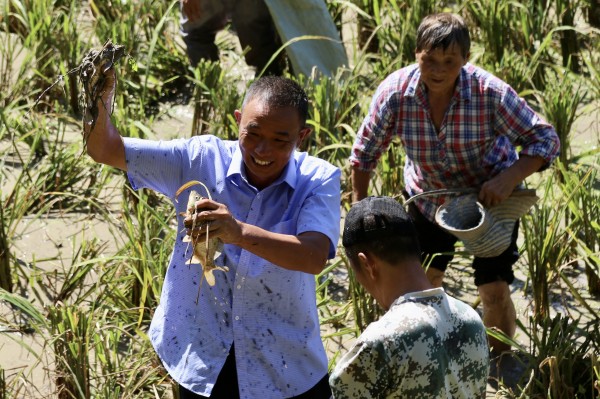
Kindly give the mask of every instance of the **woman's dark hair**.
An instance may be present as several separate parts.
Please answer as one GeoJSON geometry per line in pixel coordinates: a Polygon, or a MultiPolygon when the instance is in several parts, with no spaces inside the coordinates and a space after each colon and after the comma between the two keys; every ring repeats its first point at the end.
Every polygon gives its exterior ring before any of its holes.
{"type": "Polygon", "coordinates": [[[444,51],[453,44],[457,44],[461,50],[462,57],[467,58],[470,51],[470,37],[467,25],[461,17],[455,14],[449,13],[439,13],[427,16],[423,19],[417,30],[416,49],[417,52],[434,50],[440,48],[444,51]]]}

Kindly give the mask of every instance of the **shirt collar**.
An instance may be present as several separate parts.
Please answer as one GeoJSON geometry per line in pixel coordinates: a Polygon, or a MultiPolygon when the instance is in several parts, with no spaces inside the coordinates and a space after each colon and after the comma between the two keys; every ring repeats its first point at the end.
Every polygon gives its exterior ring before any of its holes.
{"type": "Polygon", "coordinates": [[[437,287],[421,291],[410,292],[403,295],[394,300],[390,307],[391,308],[405,302],[409,301],[413,298],[422,298],[441,295],[445,294],[445,290],[441,287],[437,287]]]}
{"type": "Polygon", "coordinates": [[[467,70],[467,67],[471,67],[469,63],[462,67],[460,72],[458,86],[460,87],[460,91],[459,95],[461,100],[469,101],[471,98],[471,87],[467,70]]]}
{"type": "MultiPolygon", "coordinates": [[[[241,150],[238,142],[231,160],[227,173],[227,178],[230,179],[237,175],[248,185],[253,186],[248,181],[245,169],[243,166],[243,159],[241,150]]],[[[297,180],[297,173],[296,175],[297,168],[296,151],[294,151],[288,163],[281,174],[270,186],[274,186],[284,182],[288,184],[293,189],[295,189],[297,180]]]]}
{"type": "Polygon", "coordinates": [[[239,142],[237,142],[227,173],[227,177],[230,178],[235,175],[241,175],[245,180],[245,171],[243,167],[243,160],[241,150],[239,146],[239,142]]]}
{"type": "Polygon", "coordinates": [[[421,75],[419,67],[418,69],[418,64],[414,64],[415,68],[414,72],[411,76],[404,94],[405,97],[415,97],[416,94],[417,96],[417,92],[420,87],[419,82],[420,84],[420,77],[421,75]]]}

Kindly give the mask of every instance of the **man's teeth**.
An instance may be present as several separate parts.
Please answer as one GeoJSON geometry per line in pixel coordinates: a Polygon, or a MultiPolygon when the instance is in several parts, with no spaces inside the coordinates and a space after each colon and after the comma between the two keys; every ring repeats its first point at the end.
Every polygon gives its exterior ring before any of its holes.
{"type": "Polygon", "coordinates": [[[255,158],[254,157],[254,161],[258,164],[262,166],[266,166],[270,164],[270,162],[268,161],[262,161],[255,158]]]}

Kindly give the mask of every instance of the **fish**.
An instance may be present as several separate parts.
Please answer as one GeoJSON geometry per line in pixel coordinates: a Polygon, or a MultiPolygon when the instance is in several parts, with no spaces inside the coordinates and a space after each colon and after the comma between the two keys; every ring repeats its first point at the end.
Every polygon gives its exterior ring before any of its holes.
{"type": "MultiPolygon", "coordinates": [[[[215,285],[215,280],[214,271],[217,270],[227,272],[230,270],[225,266],[216,266],[214,260],[221,254],[223,245],[222,241],[218,238],[210,238],[210,231],[206,229],[205,237],[200,237],[194,238],[188,235],[183,238],[183,242],[190,243],[193,249],[192,257],[185,262],[188,265],[200,264],[203,271],[203,277],[211,287],[215,285]]],[[[191,190],[187,206],[188,209],[193,208],[196,201],[201,200],[203,197],[194,190],[191,190]]],[[[198,210],[194,209],[191,213],[201,212],[202,208],[198,210]]],[[[192,230],[197,226],[192,225],[192,230]]]]}
{"type": "MultiPolygon", "coordinates": [[[[217,266],[214,262],[217,257],[222,253],[223,243],[219,238],[210,238],[210,231],[206,229],[205,237],[199,237],[195,238],[186,234],[181,241],[188,243],[188,249],[191,244],[192,250],[192,257],[184,263],[190,265],[199,264],[202,269],[202,275],[196,300],[197,304],[202,283],[205,280],[211,287],[215,285],[215,278],[214,274],[215,270],[226,272],[230,270],[227,266],[217,266]]],[[[181,212],[179,215],[185,217],[203,210],[195,208],[195,203],[204,198],[196,190],[191,190],[188,200],[186,212],[181,212]]],[[[174,196],[177,203],[177,197],[186,189],[194,185],[201,185],[206,191],[209,199],[211,199],[210,192],[206,186],[200,181],[193,180],[186,183],[179,188],[174,196]]],[[[196,226],[192,224],[191,229],[193,230],[196,226]]]]}
{"type": "MultiPolygon", "coordinates": [[[[105,74],[113,65],[126,55],[125,46],[116,44],[114,45],[109,39],[100,50],[92,49],[87,53],[78,67],[79,77],[83,87],[82,93],[83,105],[87,111],[84,115],[84,123],[88,125],[93,129],[98,116],[97,101],[104,89],[105,74]]],[[[84,141],[88,138],[84,136],[84,141]]]]}

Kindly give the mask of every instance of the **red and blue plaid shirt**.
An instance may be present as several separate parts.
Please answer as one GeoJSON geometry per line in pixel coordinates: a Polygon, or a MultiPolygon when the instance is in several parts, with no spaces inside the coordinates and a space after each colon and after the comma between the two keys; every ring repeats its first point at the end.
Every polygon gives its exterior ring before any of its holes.
{"type": "MultiPolygon", "coordinates": [[[[520,147],[520,155],[539,156],[546,160],[546,166],[558,155],[560,146],[558,137],[553,127],[539,117],[509,85],[482,69],[468,63],[461,69],[458,83],[438,133],[431,119],[425,86],[420,79],[420,71],[417,64],[406,67],[391,74],[380,84],[374,96],[367,115],[360,128],[353,146],[350,163],[359,170],[370,171],[375,168],[378,160],[394,138],[399,138],[406,154],[406,161],[404,169],[405,188],[410,195],[438,189],[478,187],[514,163],[518,158],[516,147],[520,147]]],[[[430,196],[416,201],[417,206],[426,217],[433,221],[436,209],[446,199],[442,196],[430,196]]]]}

